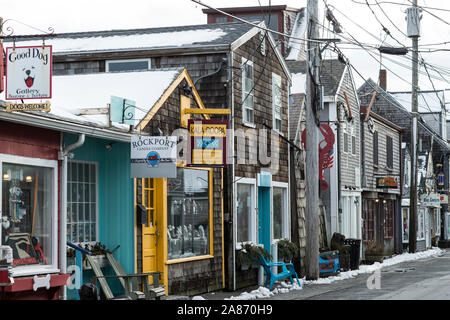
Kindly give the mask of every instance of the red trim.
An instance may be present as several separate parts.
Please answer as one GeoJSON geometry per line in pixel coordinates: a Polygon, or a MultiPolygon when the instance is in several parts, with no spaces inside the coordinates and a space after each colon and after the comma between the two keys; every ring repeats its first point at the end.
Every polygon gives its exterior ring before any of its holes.
{"type": "MultiPolygon", "coordinates": [[[[8,292],[32,291],[33,291],[33,284],[34,282],[33,277],[29,276],[31,277],[24,277],[14,278],[14,284],[11,286],[5,287],[5,291],[8,292]]],[[[68,280],[70,276],[69,274],[52,274],[51,277],[50,282],[50,286],[51,288],[56,287],[60,287],[66,285],[68,280]]]]}
{"type": "MultiPolygon", "coordinates": [[[[50,66],[49,65],[50,71],[50,94],[48,97],[30,98],[23,98],[19,99],[15,98],[11,98],[11,99],[7,97],[7,93],[8,91],[7,86],[8,80],[7,82],[8,74],[7,67],[7,63],[5,63],[6,76],[5,87],[5,100],[26,100],[35,99],[33,100],[40,99],[48,99],[52,98],[52,45],[46,45],[45,48],[49,48],[50,50],[50,62],[49,60],[50,66]]],[[[14,47],[17,49],[18,48],[41,48],[44,46],[22,46],[18,47],[14,47]]],[[[8,55],[8,49],[15,49],[12,47],[7,47],[6,50],[5,62],[6,62],[8,55]]]]}

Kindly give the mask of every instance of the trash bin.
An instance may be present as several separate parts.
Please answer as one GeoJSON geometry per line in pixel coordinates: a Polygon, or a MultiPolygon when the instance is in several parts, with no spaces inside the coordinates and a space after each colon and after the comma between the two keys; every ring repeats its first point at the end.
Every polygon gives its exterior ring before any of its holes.
{"type": "Polygon", "coordinates": [[[344,240],[344,244],[346,245],[350,245],[350,268],[351,270],[355,270],[359,269],[360,259],[360,250],[361,240],[359,239],[355,239],[349,238],[344,240]]]}
{"type": "Polygon", "coordinates": [[[351,246],[349,245],[345,245],[345,244],[341,246],[339,252],[339,257],[340,267],[342,271],[346,271],[350,270],[350,265],[351,259],[350,254],[351,246]]]}

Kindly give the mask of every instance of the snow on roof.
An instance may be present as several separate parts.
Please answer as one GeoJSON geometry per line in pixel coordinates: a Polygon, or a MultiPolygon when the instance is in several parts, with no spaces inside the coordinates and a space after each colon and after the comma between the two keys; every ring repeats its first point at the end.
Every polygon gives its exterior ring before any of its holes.
{"type": "MultiPolygon", "coordinates": [[[[178,47],[182,46],[191,45],[198,42],[208,42],[216,40],[226,35],[226,32],[219,28],[212,29],[182,30],[155,33],[116,34],[114,35],[96,33],[90,36],[78,37],[55,38],[46,41],[48,45],[52,45],[52,49],[53,53],[65,53],[82,52],[103,51],[116,50],[120,49],[125,50],[138,49],[178,47]]],[[[30,40],[26,41],[20,41],[20,45],[35,46],[42,45],[42,40],[30,40]]]]}
{"type": "MultiPolygon", "coordinates": [[[[418,111],[423,113],[436,112],[441,112],[441,106],[445,101],[444,95],[444,91],[423,91],[418,94],[418,111]]],[[[411,112],[413,107],[411,107],[412,101],[411,92],[389,92],[404,108],[411,112]]]]}
{"type": "MultiPolygon", "coordinates": [[[[297,38],[304,38],[305,32],[307,27],[305,10],[302,10],[297,14],[292,31],[291,36],[297,38]]],[[[298,60],[300,49],[304,46],[304,41],[296,39],[290,38],[288,44],[289,55],[284,59],[289,60],[298,60]]]]}
{"type": "Polygon", "coordinates": [[[292,73],[291,75],[292,79],[291,94],[300,93],[304,93],[305,95],[306,91],[305,89],[306,87],[306,74],[304,73],[292,73]]]}
{"type": "MultiPolygon", "coordinates": [[[[106,108],[112,96],[122,97],[136,102],[135,115],[135,126],[144,118],[170,85],[183,69],[166,69],[164,70],[157,70],[126,72],[115,72],[57,76],[53,76],[52,81],[52,87],[51,110],[48,114],[44,112],[39,112],[50,117],[55,116],[64,120],[71,121],[80,122],[87,125],[91,124],[102,127],[108,127],[108,122],[107,115],[103,114],[95,115],[80,115],[80,109],[97,108],[106,108]]],[[[112,122],[113,127],[120,129],[127,130],[130,126],[112,122]]],[[[0,97],[4,100],[5,93],[1,93],[0,97]]]]}

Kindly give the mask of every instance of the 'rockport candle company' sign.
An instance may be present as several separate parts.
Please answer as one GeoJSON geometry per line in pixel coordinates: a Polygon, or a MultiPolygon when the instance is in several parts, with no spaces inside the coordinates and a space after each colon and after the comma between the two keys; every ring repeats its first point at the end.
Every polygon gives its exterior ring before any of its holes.
{"type": "Polygon", "coordinates": [[[176,178],[176,167],[177,137],[175,136],[162,136],[140,137],[133,136],[131,139],[131,177],[138,178],[176,178]]]}
{"type": "Polygon", "coordinates": [[[51,98],[52,61],[52,46],[31,46],[29,47],[10,47],[6,48],[6,100],[27,99],[36,99],[51,98]]]}

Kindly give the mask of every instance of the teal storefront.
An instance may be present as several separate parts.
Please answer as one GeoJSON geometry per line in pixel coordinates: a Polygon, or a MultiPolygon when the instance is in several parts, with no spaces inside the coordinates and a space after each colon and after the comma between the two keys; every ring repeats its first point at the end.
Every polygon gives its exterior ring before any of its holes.
{"type": "MultiPolygon", "coordinates": [[[[75,156],[68,161],[67,186],[67,240],[75,244],[93,244],[100,242],[109,250],[114,250],[113,254],[115,258],[123,267],[126,273],[135,273],[134,256],[135,251],[134,244],[134,198],[133,181],[130,177],[130,147],[129,143],[94,138],[86,136],[84,144],[71,152],[75,156]]],[[[111,289],[115,295],[122,294],[123,290],[117,279],[108,279],[111,289]]],[[[64,145],[69,145],[77,141],[77,135],[69,134],[64,134],[64,145]]],[[[82,283],[90,282],[94,275],[91,270],[83,270],[83,276],[82,283]]],[[[67,288],[67,299],[76,299],[76,290],[67,288]]],[[[111,267],[105,266],[102,270],[105,275],[113,275],[114,273],[111,267]]],[[[68,267],[72,260],[68,259],[68,267]]]]}

